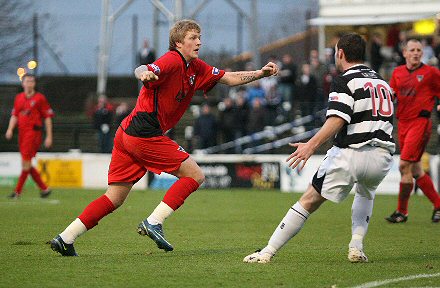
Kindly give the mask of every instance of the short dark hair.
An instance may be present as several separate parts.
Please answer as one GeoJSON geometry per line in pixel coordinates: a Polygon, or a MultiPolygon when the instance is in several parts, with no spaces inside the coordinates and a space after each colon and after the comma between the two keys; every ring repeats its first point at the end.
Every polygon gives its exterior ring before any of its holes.
{"type": "Polygon", "coordinates": [[[31,77],[35,79],[33,80],[36,80],[36,76],[33,74],[31,74],[27,73],[23,75],[21,79],[22,79],[22,81],[27,77],[31,77]]]}
{"type": "Polygon", "coordinates": [[[408,45],[409,41],[410,42],[420,43],[421,45],[421,41],[415,38],[411,38],[409,39],[405,42],[404,49],[406,49],[408,45]]]}
{"type": "Polygon", "coordinates": [[[350,33],[342,36],[337,44],[337,48],[343,50],[345,55],[346,61],[350,63],[357,62],[361,62],[365,61],[366,47],[366,43],[364,39],[360,35],[356,33],[350,33]]]}

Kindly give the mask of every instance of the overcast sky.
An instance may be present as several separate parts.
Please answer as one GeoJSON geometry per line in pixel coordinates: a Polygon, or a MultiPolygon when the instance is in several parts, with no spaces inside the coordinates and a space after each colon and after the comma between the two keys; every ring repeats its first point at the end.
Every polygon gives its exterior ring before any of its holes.
{"type": "MultiPolygon", "coordinates": [[[[33,2],[35,12],[38,13],[40,32],[44,38],[58,55],[71,74],[96,74],[97,60],[100,34],[101,0],[40,0],[33,2]]],[[[152,17],[153,6],[149,0],[135,0],[115,23],[109,70],[109,74],[131,74],[133,65],[132,50],[132,24],[133,14],[138,16],[138,42],[140,47],[144,38],[152,39],[152,17]]],[[[318,0],[258,0],[258,16],[259,38],[260,44],[264,44],[276,39],[288,36],[302,30],[305,24],[305,11],[310,8],[316,13],[318,0]]],[[[201,54],[203,58],[203,48],[216,51],[225,50],[235,53],[237,49],[237,13],[225,0],[213,0],[208,3],[196,19],[202,26],[202,47],[201,54]]],[[[39,75],[46,74],[61,74],[62,70],[44,46],[40,44],[39,49],[40,60],[39,75]]],[[[167,51],[169,25],[163,24],[160,29],[159,55],[167,51]]],[[[2,71],[0,75],[5,81],[17,80],[16,71],[2,71]]],[[[190,13],[201,0],[185,0],[185,12],[190,13]]],[[[243,50],[249,50],[248,27],[245,22],[243,31],[244,33],[243,50]]],[[[248,14],[250,10],[250,0],[234,0],[248,14]]],[[[127,0],[111,0],[113,12],[127,0]]],[[[169,10],[173,11],[174,1],[168,0],[162,1],[169,10]]],[[[26,65],[27,60],[23,59],[25,63],[17,63],[17,67],[21,65],[26,65]]],[[[163,14],[160,18],[165,21],[163,14]]]]}

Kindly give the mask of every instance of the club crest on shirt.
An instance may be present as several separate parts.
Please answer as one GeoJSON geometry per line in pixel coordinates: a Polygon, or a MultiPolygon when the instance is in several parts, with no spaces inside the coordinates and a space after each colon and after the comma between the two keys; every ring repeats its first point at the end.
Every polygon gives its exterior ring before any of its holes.
{"type": "Polygon", "coordinates": [[[214,75],[219,75],[220,71],[218,68],[214,67],[213,66],[212,73],[214,75]]]}
{"type": "Polygon", "coordinates": [[[193,86],[195,81],[195,76],[197,75],[194,74],[189,77],[189,82],[191,86],[193,86]]]}
{"type": "Polygon", "coordinates": [[[32,108],[35,104],[35,101],[33,100],[31,102],[30,100],[30,105],[32,108]]]}
{"type": "Polygon", "coordinates": [[[336,95],[332,96],[330,96],[329,99],[329,101],[338,101],[339,99],[340,98],[336,95]]]}
{"type": "Polygon", "coordinates": [[[423,80],[424,76],[425,75],[418,75],[416,76],[419,83],[420,82],[423,80]]]}

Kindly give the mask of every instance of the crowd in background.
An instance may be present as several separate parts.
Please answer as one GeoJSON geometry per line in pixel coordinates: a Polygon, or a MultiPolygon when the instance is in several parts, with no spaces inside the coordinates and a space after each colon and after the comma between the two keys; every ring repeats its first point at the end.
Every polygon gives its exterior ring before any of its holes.
{"type": "MultiPolygon", "coordinates": [[[[292,54],[283,54],[280,60],[276,55],[270,56],[269,60],[278,64],[280,68],[279,76],[266,78],[241,87],[221,87],[222,100],[217,107],[218,112],[216,115],[205,103],[202,114],[195,120],[194,136],[196,141],[195,148],[204,149],[222,143],[232,141],[246,135],[264,130],[268,126],[274,126],[284,123],[309,115],[315,115],[317,111],[325,109],[330,88],[333,79],[338,73],[334,63],[334,48],[326,48],[324,60],[321,61],[317,50],[311,50],[308,61],[301,63],[294,63],[292,54]]],[[[396,66],[405,64],[405,60],[402,53],[403,47],[408,38],[407,32],[391,28],[386,36],[376,33],[372,34],[366,59],[370,67],[381,74],[387,80],[396,66]]],[[[435,43],[429,38],[421,39],[424,54],[423,63],[440,67],[440,43],[435,43]]],[[[252,63],[246,63],[246,70],[256,69],[252,63]]],[[[320,123],[314,122],[318,128],[320,123]]],[[[305,129],[298,129],[302,133],[305,129]]],[[[339,40],[337,35],[335,41],[339,40]]]]}
{"type": "MultiPolygon", "coordinates": [[[[309,115],[315,115],[319,111],[325,109],[332,80],[338,73],[334,63],[334,47],[325,48],[325,56],[320,59],[318,50],[311,50],[308,59],[303,63],[295,63],[291,54],[275,55],[270,56],[268,60],[277,64],[281,68],[278,76],[265,78],[243,86],[231,87],[224,85],[216,85],[222,100],[215,106],[210,106],[206,102],[193,108],[194,125],[185,131],[188,149],[203,149],[236,140],[241,137],[262,131],[269,126],[276,126],[309,115]]],[[[387,79],[391,74],[394,67],[406,63],[402,53],[404,43],[408,38],[407,33],[391,26],[386,35],[374,32],[368,40],[369,46],[367,58],[367,62],[373,70],[377,71],[387,79]]],[[[93,119],[93,124],[97,132],[101,153],[111,153],[112,130],[107,127],[117,127],[124,117],[129,114],[131,107],[126,102],[120,103],[116,110],[104,96],[98,98],[98,103],[94,110],[93,119]]],[[[422,39],[424,56],[423,63],[431,65],[440,65],[440,43],[434,43],[431,38],[422,39]]],[[[152,63],[155,59],[155,52],[150,47],[146,39],[138,55],[138,60],[140,64],[152,63]]],[[[255,70],[253,62],[248,62],[245,66],[245,70],[255,70]]],[[[319,127],[323,122],[316,121],[311,123],[312,128],[319,127]]],[[[224,153],[240,153],[240,150],[228,149],[224,153]]],[[[306,128],[302,126],[292,132],[304,132],[306,128]]],[[[337,34],[334,41],[338,40],[337,34]]]]}

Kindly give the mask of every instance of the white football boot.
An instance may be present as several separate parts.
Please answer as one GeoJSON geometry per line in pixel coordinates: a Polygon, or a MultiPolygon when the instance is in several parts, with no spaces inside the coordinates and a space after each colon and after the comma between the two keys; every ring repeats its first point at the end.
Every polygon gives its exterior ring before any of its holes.
{"type": "Polygon", "coordinates": [[[348,260],[353,263],[364,263],[368,262],[368,259],[364,252],[355,247],[350,247],[349,249],[348,256],[348,260]]]}
{"type": "Polygon", "coordinates": [[[247,256],[243,259],[243,262],[248,263],[259,263],[263,264],[268,263],[270,262],[273,255],[272,255],[268,253],[262,253],[258,251],[247,256]]]}

